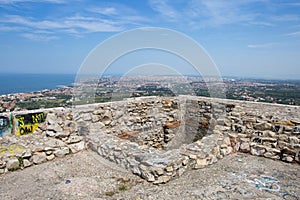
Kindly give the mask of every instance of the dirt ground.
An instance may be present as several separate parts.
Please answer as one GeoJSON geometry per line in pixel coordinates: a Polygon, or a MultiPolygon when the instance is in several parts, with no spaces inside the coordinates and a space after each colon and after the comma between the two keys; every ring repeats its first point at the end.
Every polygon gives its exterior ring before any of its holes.
{"type": "Polygon", "coordinates": [[[135,200],[148,199],[168,199],[172,200],[183,199],[275,199],[300,199],[300,164],[290,164],[245,154],[232,154],[221,160],[217,163],[206,168],[187,172],[179,178],[168,183],[159,186],[151,184],[105,160],[92,151],[85,151],[74,155],[70,155],[66,157],[42,164],[30,167],[26,169],[8,173],[0,176],[0,199],[6,200],[11,199],[79,199],[131,199],[135,200]]]}

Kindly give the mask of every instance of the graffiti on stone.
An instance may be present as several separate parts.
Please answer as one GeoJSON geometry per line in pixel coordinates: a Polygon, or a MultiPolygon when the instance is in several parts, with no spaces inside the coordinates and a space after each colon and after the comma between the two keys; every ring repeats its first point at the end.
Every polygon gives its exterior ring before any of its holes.
{"type": "Polygon", "coordinates": [[[33,133],[39,126],[41,123],[45,122],[46,117],[46,113],[42,112],[38,112],[40,113],[31,113],[20,115],[16,115],[15,117],[17,121],[17,131],[16,135],[19,136],[33,133]]]}
{"type": "Polygon", "coordinates": [[[11,119],[10,121],[9,117],[5,116],[0,116],[0,136],[8,135],[11,134],[11,119]]]}

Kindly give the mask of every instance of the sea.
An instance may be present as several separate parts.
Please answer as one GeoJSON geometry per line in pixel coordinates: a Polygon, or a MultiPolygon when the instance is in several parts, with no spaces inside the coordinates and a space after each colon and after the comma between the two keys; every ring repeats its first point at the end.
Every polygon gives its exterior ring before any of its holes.
{"type": "Polygon", "coordinates": [[[16,93],[21,93],[41,91],[47,89],[53,89],[64,86],[72,86],[74,82],[76,75],[74,74],[28,74],[6,73],[0,73],[0,95],[16,93]]]}

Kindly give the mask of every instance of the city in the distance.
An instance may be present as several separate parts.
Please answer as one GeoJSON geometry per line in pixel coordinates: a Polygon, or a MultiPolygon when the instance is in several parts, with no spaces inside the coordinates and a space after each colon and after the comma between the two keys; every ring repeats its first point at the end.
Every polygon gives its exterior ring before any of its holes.
{"type": "MultiPolygon", "coordinates": [[[[192,94],[196,96],[201,96],[210,97],[207,84],[202,77],[185,76],[186,82],[182,82],[178,85],[178,77],[174,76],[153,76],[135,77],[105,76],[97,80],[97,85],[92,87],[96,87],[96,91],[91,103],[95,103],[115,101],[121,100],[127,98],[145,96],[167,96],[188,95],[192,94]],[[174,86],[180,88],[174,92],[174,86]]],[[[272,80],[262,79],[223,77],[225,97],[231,99],[258,102],[274,103],[278,104],[295,105],[300,105],[300,80],[272,80]]],[[[44,108],[61,107],[70,107],[76,104],[89,103],[87,102],[74,102],[74,84],[69,82],[73,79],[61,78],[60,86],[48,84],[48,88],[44,88],[40,90],[30,91],[35,90],[27,86],[27,92],[8,93],[0,95],[0,112],[6,112],[44,108]]],[[[53,78],[60,75],[53,75],[53,78]]],[[[43,75],[38,76],[43,78],[43,75]]],[[[84,84],[89,84],[89,81],[84,84]]],[[[55,82],[54,84],[59,84],[55,82]]]]}

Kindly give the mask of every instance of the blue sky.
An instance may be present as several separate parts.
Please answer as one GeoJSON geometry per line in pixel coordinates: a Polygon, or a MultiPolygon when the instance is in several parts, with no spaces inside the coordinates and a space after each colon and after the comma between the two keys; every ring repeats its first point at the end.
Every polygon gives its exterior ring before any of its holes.
{"type": "Polygon", "coordinates": [[[84,59],[95,46],[109,37],[130,29],[149,26],[168,28],[181,32],[195,39],[210,55],[217,65],[222,75],[241,76],[245,77],[286,78],[300,79],[300,1],[296,0],[192,0],[188,1],[180,0],[123,0],[119,1],[107,0],[100,1],[90,0],[0,0],[0,73],[9,72],[32,73],[76,73],[84,59]]]}

